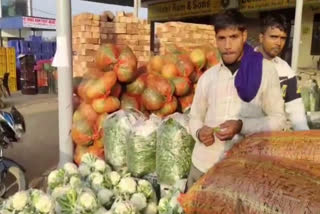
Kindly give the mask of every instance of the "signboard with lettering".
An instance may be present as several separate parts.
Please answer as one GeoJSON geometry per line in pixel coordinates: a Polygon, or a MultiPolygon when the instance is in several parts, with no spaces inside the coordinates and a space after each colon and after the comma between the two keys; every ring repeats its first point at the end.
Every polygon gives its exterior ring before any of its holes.
{"type": "MultiPolygon", "coordinates": [[[[151,21],[157,21],[176,20],[189,17],[212,15],[224,9],[221,4],[222,0],[173,0],[166,2],[161,2],[154,4],[149,5],[148,10],[148,19],[151,21]]],[[[269,10],[295,7],[296,0],[239,0],[239,9],[243,12],[263,10],[269,10]]],[[[320,0],[304,0],[304,4],[319,4],[320,0]]]]}
{"type": "Polygon", "coordinates": [[[56,20],[54,19],[50,19],[34,17],[23,17],[23,27],[30,28],[46,29],[50,29],[55,30],[56,28],[56,20]]]}
{"type": "MultiPolygon", "coordinates": [[[[296,0],[239,0],[240,6],[240,10],[243,12],[251,11],[264,10],[280,9],[285,8],[290,8],[295,7],[296,3],[296,0]]],[[[304,5],[318,3],[319,5],[320,1],[318,0],[304,0],[304,5]]]]}
{"type": "Polygon", "coordinates": [[[295,4],[295,0],[238,0],[240,1],[240,5],[241,11],[248,11],[262,9],[260,10],[277,9],[291,7],[293,7],[295,4]]]}
{"type": "Polygon", "coordinates": [[[170,20],[183,18],[188,17],[201,16],[213,14],[218,12],[222,8],[220,2],[216,0],[178,0],[174,1],[150,5],[148,9],[148,16],[149,20],[158,20],[156,21],[165,20],[170,20]]]}

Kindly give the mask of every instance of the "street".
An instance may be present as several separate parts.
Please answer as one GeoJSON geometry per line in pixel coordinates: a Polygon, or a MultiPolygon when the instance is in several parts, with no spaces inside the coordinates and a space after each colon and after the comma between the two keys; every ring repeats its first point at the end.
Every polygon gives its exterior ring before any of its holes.
{"type": "Polygon", "coordinates": [[[58,110],[57,95],[22,95],[19,93],[12,95],[12,97],[4,99],[5,103],[14,104],[23,115],[25,119],[27,130],[20,143],[16,143],[3,152],[5,156],[14,160],[23,166],[26,170],[26,176],[29,184],[34,183],[44,173],[55,166],[58,162],[59,147],[58,124],[58,110]]]}

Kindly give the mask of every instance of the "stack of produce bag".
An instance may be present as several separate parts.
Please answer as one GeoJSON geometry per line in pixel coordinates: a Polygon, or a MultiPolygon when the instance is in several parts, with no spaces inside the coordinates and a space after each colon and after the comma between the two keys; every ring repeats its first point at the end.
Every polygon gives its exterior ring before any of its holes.
{"type": "Polygon", "coordinates": [[[120,49],[114,45],[110,44],[106,44],[101,46],[101,47],[97,53],[96,60],[96,68],[92,70],[84,76],[82,81],[77,89],[77,93],[81,100],[81,104],[75,112],[73,117],[72,138],[76,146],[74,158],[75,162],[79,164],[82,155],[88,152],[94,154],[100,158],[104,158],[104,150],[102,140],[102,124],[108,114],[117,111],[120,107],[120,102],[119,98],[122,89],[120,84],[118,84],[118,74],[115,69],[119,64],[119,56],[128,50],[124,49],[120,49]]]}
{"type": "Polygon", "coordinates": [[[99,157],[103,158],[106,150],[102,144],[103,130],[102,123],[110,114],[121,109],[135,109],[142,112],[147,116],[154,114],[162,118],[177,112],[184,112],[191,106],[197,82],[202,73],[219,62],[219,56],[215,47],[209,46],[205,46],[197,47],[192,50],[186,50],[176,47],[172,48],[172,51],[163,56],[156,56],[152,57],[147,65],[137,68],[137,59],[132,50],[127,46],[119,46],[111,44],[103,44],[97,52],[95,59],[96,67],[84,75],[81,82],[75,91],[77,96],[73,98],[81,103],[74,113],[72,133],[72,137],[75,144],[75,154],[74,159],[76,163],[79,163],[81,156],[87,152],[94,154],[99,157]]]}

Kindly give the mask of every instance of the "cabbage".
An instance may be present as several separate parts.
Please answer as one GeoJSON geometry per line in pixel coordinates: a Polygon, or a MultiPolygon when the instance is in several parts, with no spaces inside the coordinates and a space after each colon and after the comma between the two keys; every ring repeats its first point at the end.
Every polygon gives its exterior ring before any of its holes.
{"type": "Polygon", "coordinates": [[[147,207],[147,200],[143,193],[134,193],[131,197],[130,201],[138,211],[140,211],[147,207]]]}
{"type": "Polygon", "coordinates": [[[49,192],[54,190],[57,186],[58,187],[65,185],[67,183],[68,177],[66,174],[66,171],[63,169],[58,169],[51,172],[50,173],[48,177],[48,188],[49,192]]]}
{"type": "Polygon", "coordinates": [[[188,119],[187,115],[176,113],[172,115],[159,126],[157,137],[157,144],[156,165],[156,169],[157,175],[161,184],[174,185],[176,181],[187,176],[189,172],[191,164],[191,158],[192,152],[195,142],[192,136],[188,132],[188,119]]]}
{"type": "Polygon", "coordinates": [[[121,202],[118,202],[114,203],[113,207],[112,208],[112,213],[115,214],[137,214],[139,213],[133,205],[132,203],[125,201],[121,202]]]}
{"type": "Polygon", "coordinates": [[[127,160],[128,170],[133,176],[137,177],[141,177],[155,171],[156,163],[156,131],[160,122],[159,118],[153,115],[151,115],[150,119],[145,121],[146,120],[139,120],[135,125],[128,138],[127,151],[127,160]]]}

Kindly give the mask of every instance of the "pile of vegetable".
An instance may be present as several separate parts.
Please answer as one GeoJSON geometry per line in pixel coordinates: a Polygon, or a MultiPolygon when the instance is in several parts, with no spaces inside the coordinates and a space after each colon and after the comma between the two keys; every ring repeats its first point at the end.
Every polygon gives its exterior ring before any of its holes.
{"type": "Polygon", "coordinates": [[[97,52],[95,59],[96,63],[96,68],[91,70],[83,76],[82,81],[77,79],[78,84],[74,88],[75,95],[74,98],[79,105],[73,115],[72,137],[75,147],[74,161],[79,164],[82,155],[88,152],[102,158],[107,148],[103,148],[103,121],[112,113],[121,109],[135,109],[142,112],[147,116],[154,114],[163,118],[176,112],[185,112],[190,106],[192,102],[196,84],[202,73],[209,68],[219,62],[219,56],[216,48],[210,46],[194,48],[194,50],[188,51],[176,47],[171,48],[171,52],[163,56],[156,56],[152,57],[147,65],[137,68],[137,59],[132,50],[127,46],[121,47],[111,44],[103,44],[97,52]]]}
{"type": "Polygon", "coordinates": [[[83,155],[79,167],[73,163],[66,163],[63,168],[52,171],[48,177],[48,190],[46,194],[38,190],[30,190],[17,193],[2,204],[0,213],[12,214],[21,213],[36,214],[34,213],[44,214],[48,213],[53,214],[74,214],[72,213],[82,214],[156,214],[158,209],[158,201],[156,195],[150,182],[146,180],[134,178],[124,171],[120,172],[112,171],[111,167],[102,160],[97,158],[90,153],[83,155]]]}
{"type": "Polygon", "coordinates": [[[18,192],[10,198],[7,200],[2,202],[0,206],[0,213],[3,214],[33,214],[37,213],[42,214],[55,214],[54,204],[54,200],[53,199],[50,195],[45,193],[42,191],[34,189],[29,189],[29,190],[18,192]]]}

